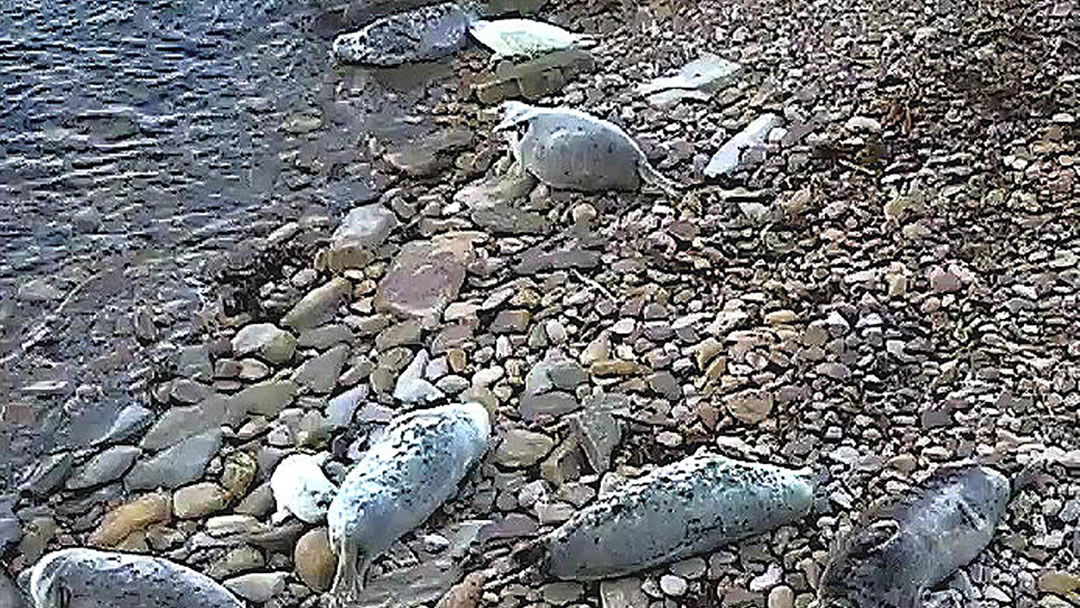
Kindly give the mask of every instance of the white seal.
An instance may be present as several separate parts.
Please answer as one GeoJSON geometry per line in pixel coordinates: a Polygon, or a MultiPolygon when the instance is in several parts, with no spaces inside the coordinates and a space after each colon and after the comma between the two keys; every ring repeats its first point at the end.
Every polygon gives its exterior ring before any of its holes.
{"type": "Polygon", "coordinates": [[[315,524],[325,519],[327,510],[338,489],[326,477],[321,467],[330,455],[325,452],[319,455],[294,454],[287,457],[279,463],[271,477],[270,483],[277,509],[271,520],[275,525],[281,523],[291,514],[306,523],[315,524]]]}
{"type": "Polygon", "coordinates": [[[161,558],[80,548],[71,548],[53,552],[40,559],[30,572],[30,592],[35,608],[91,608],[114,607],[192,608],[244,608],[244,604],[214,580],[189,568],[161,558]]]}
{"type": "Polygon", "coordinates": [[[354,600],[363,587],[366,574],[373,559],[385,551],[400,537],[420,525],[442,504],[456,494],[460,482],[480,460],[487,449],[491,430],[489,416],[485,408],[477,403],[447,405],[413,412],[392,420],[384,436],[371,447],[348,474],[331,505],[328,516],[330,545],[339,558],[332,592],[337,600],[347,603],[354,600]]]}

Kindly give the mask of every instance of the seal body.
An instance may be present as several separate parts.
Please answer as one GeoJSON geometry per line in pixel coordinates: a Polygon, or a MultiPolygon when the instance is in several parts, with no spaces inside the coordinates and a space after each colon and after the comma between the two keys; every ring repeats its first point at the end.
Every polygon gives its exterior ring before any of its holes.
{"type": "Polygon", "coordinates": [[[834,550],[822,575],[819,587],[820,606],[849,606],[855,608],[915,608],[922,605],[924,594],[931,588],[971,561],[990,543],[994,530],[1003,517],[1011,494],[1009,480],[999,472],[985,466],[968,465],[938,469],[918,488],[863,515],[862,520],[843,543],[834,550]]]}
{"type": "Polygon", "coordinates": [[[473,7],[455,2],[446,2],[386,16],[372,22],[357,32],[338,35],[333,44],[333,55],[340,62],[380,66],[393,66],[408,63],[438,60],[462,48],[467,41],[469,25],[475,15],[473,7]]]}
{"type": "Polygon", "coordinates": [[[277,523],[284,521],[290,513],[305,523],[315,524],[323,521],[337,489],[326,477],[321,467],[329,455],[316,456],[305,454],[293,454],[282,460],[275,469],[270,481],[271,488],[277,507],[277,511],[272,518],[277,523]]]}
{"type": "Polygon", "coordinates": [[[573,580],[596,580],[623,576],[651,567],[715,549],[725,544],[796,521],[808,514],[813,502],[814,485],[809,471],[743,462],[712,454],[699,453],[629,482],[578,512],[543,540],[547,573],[557,578],[573,580]]]}
{"type": "Polygon", "coordinates": [[[449,405],[417,411],[394,419],[384,434],[349,472],[331,505],[328,516],[330,543],[339,560],[332,593],[340,600],[351,601],[363,586],[363,579],[372,560],[386,550],[401,536],[420,525],[443,503],[455,495],[460,482],[471,468],[478,463],[487,449],[490,435],[490,423],[487,411],[479,403],[449,405]]]}
{"type": "Polygon", "coordinates": [[[638,189],[643,180],[673,194],[677,188],[675,184],[657,172],[648,161],[643,151],[629,135],[615,124],[580,111],[564,108],[543,108],[517,102],[505,102],[503,108],[504,118],[495,130],[518,129],[521,138],[511,141],[512,152],[523,169],[551,187],[589,192],[612,190],[634,191],[638,189]]]}
{"type": "Polygon", "coordinates": [[[477,20],[470,24],[469,31],[476,40],[493,51],[495,58],[516,57],[534,57],[549,52],[574,47],[588,42],[588,38],[569,32],[555,25],[527,19],[499,19],[495,20],[477,20]]]}
{"type": "Polygon", "coordinates": [[[189,568],[164,559],[139,555],[74,548],[60,550],[46,555],[33,567],[30,579],[30,592],[36,608],[108,608],[129,607],[180,608],[244,608],[244,604],[214,580],[189,568]]]}

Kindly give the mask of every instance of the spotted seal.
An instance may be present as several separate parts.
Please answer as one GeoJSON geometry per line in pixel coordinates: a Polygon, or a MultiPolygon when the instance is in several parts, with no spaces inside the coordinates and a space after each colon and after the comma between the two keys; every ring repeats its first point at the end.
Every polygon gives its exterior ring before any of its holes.
{"type": "Polygon", "coordinates": [[[179,608],[244,608],[244,604],[214,580],[189,568],[164,559],[140,555],[78,548],[69,548],[50,553],[41,558],[31,571],[29,589],[35,608],[107,608],[130,607],[179,608]]]}
{"type": "Polygon", "coordinates": [[[448,405],[416,411],[394,419],[384,434],[350,470],[331,505],[328,516],[330,545],[339,560],[331,594],[340,602],[349,603],[362,590],[367,571],[373,559],[385,551],[401,536],[420,525],[441,505],[456,494],[459,483],[480,460],[487,449],[491,429],[488,411],[478,403],[448,405]]]}
{"type": "Polygon", "coordinates": [[[531,563],[542,573],[559,579],[587,581],[621,577],[655,566],[714,550],[725,544],[793,522],[807,515],[812,507],[816,482],[811,472],[740,461],[707,452],[700,452],[680,461],[658,468],[648,475],[629,482],[574,514],[570,519],[545,537],[517,551],[515,557],[520,562],[531,563]]]}
{"type": "Polygon", "coordinates": [[[466,44],[470,24],[479,17],[478,3],[469,2],[444,2],[386,16],[375,20],[358,31],[337,36],[332,45],[333,56],[340,62],[379,66],[393,66],[410,63],[438,60],[455,52],[466,44]]]}
{"type": "Polygon", "coordinates": [[[612,190],[632,191],[638,189],[642,181],[660,188],[671,196],[677,196],[678,185],[662,175],[650,164],[642,150],[628,134],[615,124],[580,111],[567,108],[546,108],[508,100],[502,104],[502,120],[493,130],[505,133],[518,166],[551,187],[589,192],[612,190]]]}
{"type": "Polygon", "coordinates": [[[327,510],[338,489],[326,477],[321,467],[329,457],[328,452],[320,455],[294,454],[287,457],[278,464],[271,477],[270,484],[277,508],[272,518],[272,523],[281,523],[291,514],[306,523],[315,524],[325,519],[327,510]]]}
{"type": "Polygon", "coordinates": [[[971,464],[939,468],[919,487],[867,511],[853,531],[834,548],[819,582],[818,604],[819,608],[917,608],[926,604],[931,588],[974,559],[990,542],[995,529],[1004,516],[1011,495],[1010,482],[1003,474],[989,467],[971,464]]]}

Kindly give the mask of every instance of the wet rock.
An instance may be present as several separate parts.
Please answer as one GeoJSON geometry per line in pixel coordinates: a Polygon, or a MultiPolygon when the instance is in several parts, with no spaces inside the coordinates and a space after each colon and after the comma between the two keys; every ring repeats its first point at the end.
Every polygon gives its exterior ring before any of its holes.
{"type": "Polygon", "coordinates": [[[474,258],[472,243],[473,236],[468,233],[454,233],[434,238],[430,241],[417,241],[406,244],[397,255],[377,289],[375,303],[377,309],[405,317],[426,318],[438,318],[449,303],[455,299],[464,281],[467,268],[474,258]]]}
{"type": "Polygon", "coordinates": [[[601,608],[646,608],[649,604],[649,599],[642,590],[642,583],[640,579],[632,577],[601,581],[600,586],[600,592],[601,608]]]}
{"type": "Polygon", "coordinates": [[[352,268],[362,268],[373,260],[375,251],[384,243],[390,234],[399,224],[396,216],[382,205],[375,203],[355,208],[349,212],[332,235],[327,257],[327,263],[330,269],[335,272],[352,268]]]}
{"type": "Polygon", "coordinates": [[[282,320],[282,324],[297,331],[302,331],[314,328],[331,321],[334,317],[340,305],[349,299],[351,292],[351,285],[348,280],[342,277],[336,277],[326,284],[314,289],[304,296],[285,316],[282,320]]]}
{"type": "Polygon", "coordinates": [[[65,451],[60,453],[45,456],[41,459],[36,467],[26,480],[21,484],[21,489],[37,496],[47,496],[54,490],[62,486],[73,470],[74,456],[69,452],[65,451]]]}
{"type": "Polygon", "coordinates": [[[757,424],[766,419],[773,407],[773,394],[766,392],[751,391],[729,396],[725,400],[725,407],[729,413],[739,421],[749,424],[757,424]]]}
{"type": "Polygon", "coordinates": [[[315,591],[323,592],[328,590],[333,579],[336,567],[336,558],[330,547],[327,528],[321,527],[309,531],[302,536],[297,543],[294,553],[294,562],[297,574],[302,581],[315,591]]]}
{"type": "Polygon", "coordinates": [[[102,452],[77,469],[67,481],[66,486],[68,490],[80,490],[94,487],[114,481],[123,476],[131,467],[136,459],[141,453],[140,449],[130,446],[115,446],[102,452]]]}
{"type": "Polygon", "coordinates": [[[485,580],[485,576],[482,570],[468,574],[460,583],[455,585],[441,597],[434,608],[477,608],[483,593],[483,587],[485,580]]]}
{"type": "Polygon", "coordinates": [[[20,286],[16,294],[16,298],[21,301],[31,303],[36,303],[45,302],[62,299],[65,293],[44,279],[33,279],[20,286]]]}
{"type": "Polygon", "coordinates": [[[322,394],[329,393],[334,387],[349,354],[349,347],[345,345],[338,345],[324,353],[313,358],[304,363],[297,371],[294,377],[294,381],[315,393],[322,394]]]}
{"type": "Polygon", "coordinates": [[[146,495],[124,504],[107,513],[101,524],[88,538],[88,543],[93,546],[109,547],[115,546],[136,531],[144,530],[153,524],[169,522],[172,510],[170,495],[166,493],[155,493],[146,495]]]}
{"type": "Polygon", "coordinates": [[[126,477],[124,483],[129,490],[148,489],[163,487],[171,489],[196,480],[202,476],[210,460],[220,448],[222,437],[221,430],[213,430],[187,439],[180,443],[159,453],[153,457],[137,462],[126,477]]]}
{"type": "Polygon", "coordinates": [[[200,382],[207,382],[211,380],[213,376],[213,370],[210,361],[207,348],[204,344],[203,346],[192,346],[181,349],[177,362],[177,374],[183,377],[190,378],[200,382]]]}
{"type": "Polygon", "coordinates": [[[173,497],[173,512],[176,517],[182,519],[190,519],[199,518],[223,510],[229,502],[229,493],[214,482],[201,482],[175,490],[173,497]]]}
{"type": "Polygon", "coordinates": [[[397,169],[415,177],[425,177],[433,175],[443,168],[447,163],[442,153],[450,151],[462,149],[466,147],[472,142],[473,134],[469,129],[453,128],[438,131],[416,140],[404,143],[401,147],[386,154],[385,158],[388,163],[397,169]]]}
{"type": "Polygon", "coordinates": [[[265,603],[285,590],[287,573],[281,572],[266,572],[264,573],[250,573],[227,579],[223,584],[227,589],[238,596],[256,603],[265,603]]]}
{"type": "Polygon", "coordinates": [[[243,573],[261,569],[265,567],[265,558],[256,548],[246,545],[235,548],[210,565],[206,573],[213,578],[219,580],[243,573]]]}
{"type": "Polygon", "coordinates": [[[361,384],[331,399],[328,403],[327,410],[327,422],[334,427],[343,427],[349,425],[358,407],[367,397],[370,391],[368,384],[361,384]]]}
{"type": "Polygon", "coordinates": [[[723,175],[729,175],[737,170],[745,159],[748,151],[763,148],[766,138],[771,130],[781,125],[783,121],[780,117],[774,114],[767,113],[760,116],[752,122],[742,131],[726,142],[713,156],[704,170],[704,174],[708,177],[713,178],[723,175]]]}
{"type": "Polygon", "coordinates": [[[554,446],[554,441],[546,435],[539,433],[518,429],[512,429],[506,433],[495,452],[494,461],[498,464],[510,468],[519,468],[531,466],[537,463],[549,453],[554,446]]]}
{"type": "Polygon", "coordinates": [[[424,372],[429,360],[426,350],[419,350],[407,368],[403,370],[397,381],[393,394],[394,398],[409,403],[422,403],[434,401],[443,398],[444,394],[432,384],[423,378],[424,372]]]}
{"type": "Polygon", "coordinates": [[[292,334],[269,323],[261,323],[246,326],[240,330],[232,340],[233,354],[239,356],[254,354],[274,365],[282,365],[291,360],[298,343],[292,334]]]}

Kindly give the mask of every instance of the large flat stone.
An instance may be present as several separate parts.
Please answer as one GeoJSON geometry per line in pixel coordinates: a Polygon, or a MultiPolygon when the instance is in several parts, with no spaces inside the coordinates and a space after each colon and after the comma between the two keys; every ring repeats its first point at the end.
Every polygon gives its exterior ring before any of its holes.
{"type": "Polygon", "coordinates": [[[154,452],[173,446],[186,439],[220,427],[230,419],[230,401],[220,396],[213,396],[196,405],[175,407],[166,412],[151,428],[144,437],[140,445],[143,449],[154,452]]]}
{"type": "Polygon", "coordinates": [[[312,290],[291,309],[282,320],[283,324],[297,331],[302,331],[316,327],[332,320],[341,304],[349,299],[351,292],[351,283],[343,277],[336,277],[328,283],[312,290]]]}
{"type": "Polygon", "coordinates": [[[406,244],[394,259],[389,270],[379,284],[375,299],[375,305],[377,309],[404,317],[423,318],[438,318],[447,305],[456,298],[465,278],[467,266],[474,260],[472,241],[476,236],[472,233],[453,233],[437,237],[429,241],[419,241],[406,244]]]}
{"type": "Polygon", "coordinates": [[[279,365],[286,363],[291,360],[296,349],[297,341],[292,334],[269,323],[261,323],[244,326],[232,339],[233,355],[237,357],[254,354],[272,364],[279,365]]]}
{"type": "Polygon", "coordinates": [[[382,245],[399,222],[393,213],[380,204],[374,203],[352,209],[332,235],[327,257],[327,263],[330,269],[336,271],[352,268],[362,268],[373,260],[375,252],[382,245]]]}
{"type": "Polygon", "coordinates": [[[313,392],[321,394],[329,393],[335,386],[342,368],[349,354],[349,347],[345,345],[337,345],[326,352],[307,361],[297,370],[294,379],[297,383],[308,388],[313,392]]]}
{"type": "Polygon", "coordinates": [[[229,401],[228,410],[230,418],[234,418],[249,414],[255,414],[274,417],[291,404],[299,388],[295,381],[268,381],[253,385],[232,396],[229,401]]]}
{"type": "Polygon", "coordinates": [[[192,482],[202,477],[209,462],[221,446],[222,436],[220,429],[216,429],[197,436],[191,437],[151,458],[137,462],[125,479],[125,485],[129,491],[162,487],[172,489],[192,482]]]}
{"type": "Polygon", "coordinates": [[[115,446],[98,454],[76,470],[67,481],[66,486],[68,490],[79,490],[102,485],[120,478],[128,471],[141,452],[138,448],[131,446],[115,446]]]}

